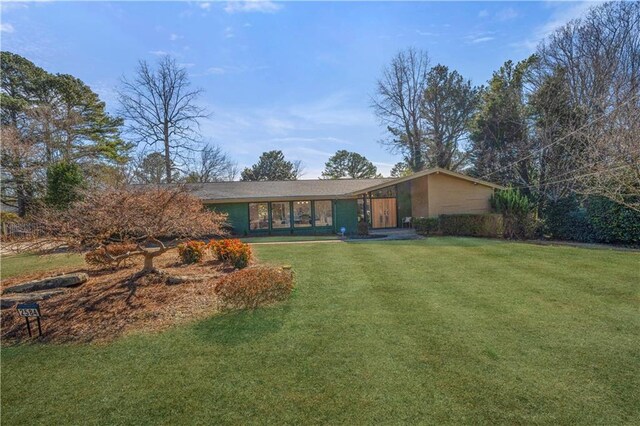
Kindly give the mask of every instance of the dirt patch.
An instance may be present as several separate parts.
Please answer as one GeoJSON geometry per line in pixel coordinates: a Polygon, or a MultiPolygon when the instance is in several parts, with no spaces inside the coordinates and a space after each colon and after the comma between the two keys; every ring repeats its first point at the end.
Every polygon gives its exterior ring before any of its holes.
{"type": "MultiPolygon", "coordinates": [[[[135,263],[129,267],[115,271],[77,270],[89,273],[89,281],[75,288],[69,288],[64,293],[40,302],[43,333],[42,341],[53,342],[74,342],[107,341],[124,334],[135,331],[159,331],[176,324],[211,315],[218,310],[216,299],[213,289],[218,279],[232,271],[214,260],[195,265],[181,265],[176,253],[169,252],[156,259],[155,265],[171,276],[177,276],[181,278],[177,284],[168,284],[166,277],[154,275],[145,276],[132,282],[129,278],[141,268],[141,263],[135,263]]],[[[24,319],[18,316],[14,308],[2,309],[2,344],[18,343],[28,338],[24,319]]],[[[55,275],[49,271],[3,280],[3,287],[34,279],[55,275]]],[[[68,269],[57,272],[68,273],[72,271],[68,269]]]]}

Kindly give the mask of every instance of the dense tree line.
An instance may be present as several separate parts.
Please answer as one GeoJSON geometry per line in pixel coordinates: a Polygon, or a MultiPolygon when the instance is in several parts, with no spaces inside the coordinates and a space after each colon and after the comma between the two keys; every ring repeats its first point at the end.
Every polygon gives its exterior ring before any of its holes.
{"type": "Polygon", "coordinates": [[[405,160],[394,167],[392,174],[397,175],[432,167],[460,170],[478,177],[516,188],[535,202],[539,211],[566,197],[600,196],[640,212],[640,113],[640,3],[612,2],[592,7],[585,17],[571,21],[542,41],[534,55],[520,62],[507,61],[484,86],[476,87],[457,73],[441,65],[431,66],[427,52],[411,49],[401,52],[394,57],[378,82],[373,108],[389,135],[382,143],[402,155],[405,160]]]}

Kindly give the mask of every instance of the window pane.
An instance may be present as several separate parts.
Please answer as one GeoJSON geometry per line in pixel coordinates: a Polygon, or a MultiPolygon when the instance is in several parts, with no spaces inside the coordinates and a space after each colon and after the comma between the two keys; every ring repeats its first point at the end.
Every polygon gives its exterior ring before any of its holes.
{"type": "Polygon", "coordinates": [[[294,223],[294,227],[310,227],[312,223],[311,222],[311,205],[310,201],[293,201],[294,223]]]}
{"type": "Polygon", "coordinates": [[[332,205],[331,201],[328,200],[324,201],[315,201],[315,226],[332,226],[332,205]]]}
{"type": "Polygon", "coordinates": [[[271,202],[272,216],[272,229],[285,228],[290,228],[290,211],[288,202],[271,202]]]}
{"type": "Polygon", "coordinates": [[[268,229],[268,203],[249,203],[249,224],[250,230],[268,229]]]}
{"type": "Polygon", "coordinates": [[[396,190],[395,186],[392,186],[384,188],[372,192],[371,196],[373,197],[371,198],[391,198],[396,197],[396,190]]]}

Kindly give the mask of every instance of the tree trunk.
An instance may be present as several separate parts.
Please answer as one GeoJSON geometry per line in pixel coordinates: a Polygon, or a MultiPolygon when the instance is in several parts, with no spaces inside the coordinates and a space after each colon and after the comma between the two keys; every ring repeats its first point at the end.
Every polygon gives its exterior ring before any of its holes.
{"type": "Polygon", "coordinates": [[[166,179],[166,183],[172,183],[172,172],[170,152],[169,139],[169,126],[167,121],[165,119],[164,128],[164,141],[165,157],[166,179]]]}
{"type": "Polygon", "coordinates": [[[155,271],[155,269],[153,265],[153,260],[155,256],[152,254],[145,254],[144,257],[144,266],[142,271],[145,272],[151,272],[155,271]]]}

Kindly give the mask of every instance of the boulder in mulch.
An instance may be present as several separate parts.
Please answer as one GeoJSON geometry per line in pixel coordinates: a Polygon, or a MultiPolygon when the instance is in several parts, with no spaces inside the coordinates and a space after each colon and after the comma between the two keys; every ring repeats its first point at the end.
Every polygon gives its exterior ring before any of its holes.
{"type": "Polygon", "coordinates": [[[39,301],[48,299],[54,296],[65,292],[65,290],[61,288],[46,290],[42,291],[26,293],[11,293],[8,295],[2,295],[0,302],[0,309],[6,309],[11,307],[18,303],[22,303],[39,301]]]}
{"type": "Polygon", "coordinates": [[[58,288],[75,286],[86,282],[89,278],[86,273],[75,273],[71,274],[63,275],[28,282],[3,289],[2,294],[15,293],[27,293],[36,291],[49,290],[58,288]]]}

